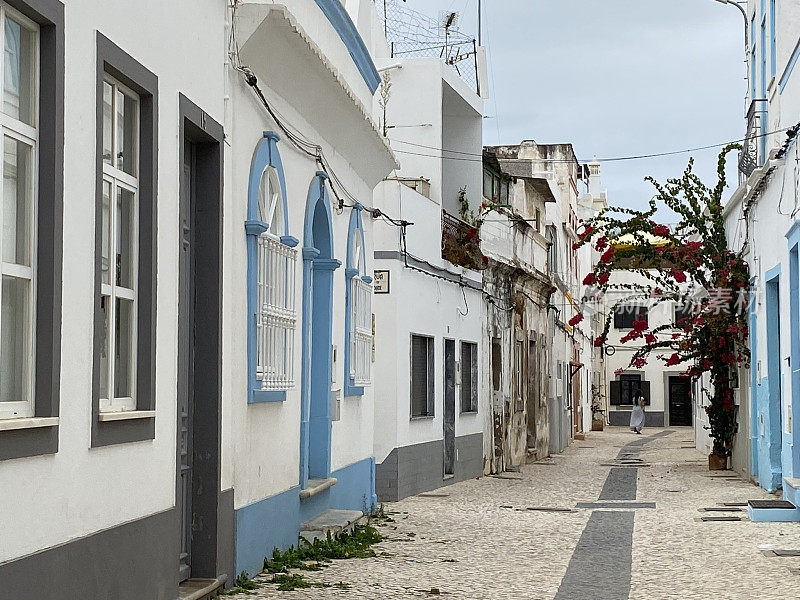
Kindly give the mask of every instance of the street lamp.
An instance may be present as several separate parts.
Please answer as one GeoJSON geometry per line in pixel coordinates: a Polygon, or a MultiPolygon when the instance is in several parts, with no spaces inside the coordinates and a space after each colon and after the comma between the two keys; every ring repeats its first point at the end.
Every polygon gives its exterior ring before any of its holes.
{"type": "Polygon", "coordinates": [[[749,26],[748,21],[746,10],[737,2],[730,0],[714,0],[718,3],[734,6],[741,12],[744,22],[745,44],[745,56],[748,56],[749,52],[748,35],[748,30],[749,26]]]}

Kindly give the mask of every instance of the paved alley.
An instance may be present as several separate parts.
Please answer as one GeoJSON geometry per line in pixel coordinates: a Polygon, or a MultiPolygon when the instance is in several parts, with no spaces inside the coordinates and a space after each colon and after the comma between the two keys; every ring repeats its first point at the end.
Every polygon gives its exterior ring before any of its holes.
{"type": "Polygon", "coordinates": [[[442,595],[454,599],[607,599],[796,598],[800,587],[800,557],[778,556],[770,550],[800,550],[800,525],[749,522],[745,507],[727,506],[770,495],[728,472],[708,472],[706,458],[692,448],[692,429],[649,429],[640,437],[618,427],[577,440],[563,454],[524,467],[521,472],[467,481],[384,506],[394,521],[378,525],[385,539],[375,547],[377,558],[336,561],[320,572],[302,572],[309,580],[343,586],[280,592],[262,576],[256,594],[233,598],[406,598],[442,595]],[[741,521],[700,520],[704,517],[741,517],[741,521]]]}

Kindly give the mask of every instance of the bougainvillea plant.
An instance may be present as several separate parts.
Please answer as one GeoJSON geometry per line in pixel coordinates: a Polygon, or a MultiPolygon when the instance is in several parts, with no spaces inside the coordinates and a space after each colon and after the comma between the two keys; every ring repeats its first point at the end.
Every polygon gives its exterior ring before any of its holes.
{"type": "Polygon", "coordinates": [[[585,223],[577,245],[592,244],[601,255],[592,272],[585,277],[584,283],[602,297],[615,299],[605,303],[606,316],[603,331],[594,341],[596,348],[605,346],[615,312],[633,304],[645,304],[652,308],[662,303],[683,307],[683,319],[652,327],[643,319],[634,319],[632,329],[620,339],[621,343],[639,341],[630,361],[630,367],[641,368],[654,358],[663,362],[665,367],[684,366],[686,377],[707,381],[710,404],[706,407],[713,441],[713,455],[730,456],[736,429],[733,382],[739,363],[749,364],[748,332],[749,280],[748,266],[740,253],[728,249],[723,216],[722,195],[726,185],[725,166],[727,154],[740,147],[732,143],[720,153],[717,166],[718,180],[714,188],[707,187],[693,171],[692,159],[680,178],[669,179],[664,185],[647,177],[657,190],[646,211],[611,207],[585,223]],[[677,215],[678,222],[671,227],[654,221],[657,210],[664,205],[677,215]],[[636,283],[619,283],[611,276],[616,269],[639,273],[636,283]]]}

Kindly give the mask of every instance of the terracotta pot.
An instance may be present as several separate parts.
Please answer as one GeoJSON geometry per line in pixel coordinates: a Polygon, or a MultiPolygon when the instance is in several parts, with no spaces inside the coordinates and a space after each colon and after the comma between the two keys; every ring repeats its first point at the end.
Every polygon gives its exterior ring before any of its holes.
{"type": "Polygon", "coordinates": [[[709,466],[709,470],[727,470],[728,466],[728,457],[725,455],[711,453],[708,458],[709,466]]]}

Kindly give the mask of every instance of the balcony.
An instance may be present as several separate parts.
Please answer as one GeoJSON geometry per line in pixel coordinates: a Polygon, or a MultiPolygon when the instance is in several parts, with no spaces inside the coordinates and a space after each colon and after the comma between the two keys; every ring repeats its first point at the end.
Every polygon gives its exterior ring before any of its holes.
{"type": "Polygon", "coordinates": [[[479,229],[442,210],[442,258],[456,265],[475,270],[481,270],[486,268],[487,259],[482,253],[480,247],[481,243],[479,229]]]}
{"type": "Polygon", "coordinates": [[[747,129],[742,151],[739,158],[739,170],[741,183],[747,179],[755,169],[763,165],[766,159],[768,145],[766,136],[768,107],[767,101],[763,99],[756,99],[751,102],[747,115],[747,129]]]}

